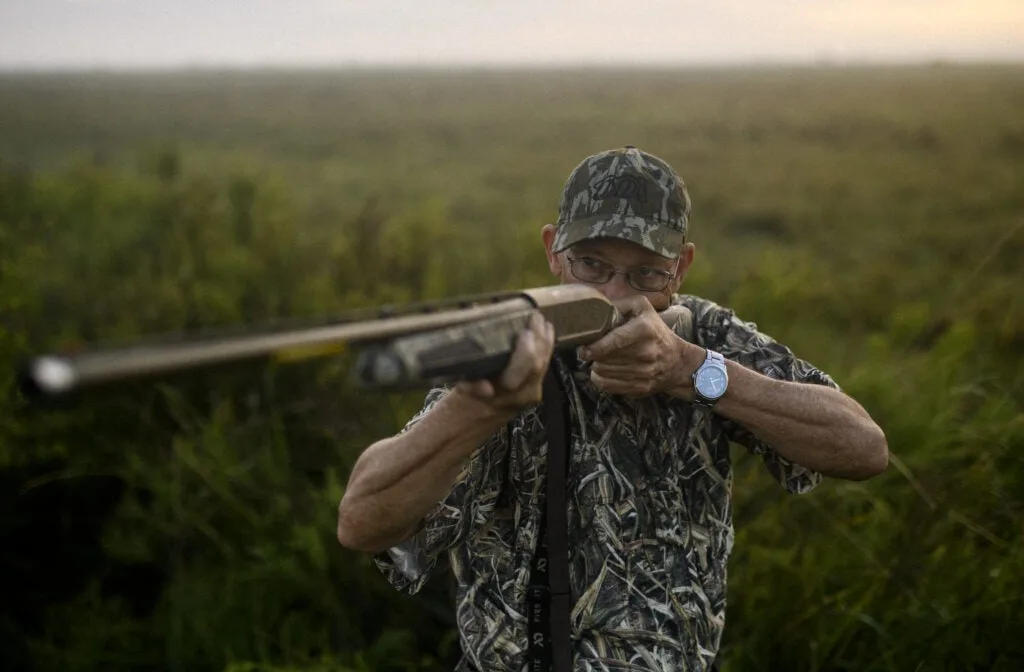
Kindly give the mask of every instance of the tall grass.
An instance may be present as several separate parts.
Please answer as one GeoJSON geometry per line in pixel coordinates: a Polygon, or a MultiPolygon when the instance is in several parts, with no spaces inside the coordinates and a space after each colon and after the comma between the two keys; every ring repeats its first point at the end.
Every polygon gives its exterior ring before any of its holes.
{"type": "MultiPolygon", "coordinates": [[[[736,450],[735,521],[723,663],[724,670],[1016,670],[1022,663],[1024,428],[1024,300],[1018,287],[1024,242],[1023,79],[1018,68],[934,68],[927,69],[596,72],[178,74],[154,76],[4,76],[0,89],[0,355],[7,362],[36,350],[162,332],[328,314],[351,308],[548,283],[538,229],[553,218],[563,180],[578,160],[599,149],[631,142],[672,161],[691,188],[698,259],[683,289],[724,303],[832,374],[885,428],[893,458],[887,474],[866,482],[828,481],[809,496],[785,496],[755,460],[736,450]]],[[[349,359],[206,376],[166,385],[134,387],[78,407],[38,412],[13,395],[10,367],[0,368],[0,534],[2,659],[24,669],[393,670],[449,670],[458,652],[445,576],[412,599],[392,592],[366,556],[344,551],[334,541],[334,513],[351,465],[365,445],[398,429],[421,402],[421,394],[366,394],[348,384],[349,359]]]]}

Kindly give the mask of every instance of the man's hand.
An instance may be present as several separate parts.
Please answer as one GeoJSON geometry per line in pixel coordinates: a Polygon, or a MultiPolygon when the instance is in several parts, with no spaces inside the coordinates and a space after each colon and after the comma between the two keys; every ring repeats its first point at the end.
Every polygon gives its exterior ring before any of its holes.
{"type": "Polygon", "coordinates": [[[704,358],[703,349],[682,339],[665,324],[646,297],[638,296],[613,301],[618,310],[629,319],[596,342],[583,348],[581,354],[584,359],[592,361],[591,380],[599,388],[608,393],[637,397],[664,392],[687,399],[693,398],[691,376],[704,358]]]}
{"type": "Polygon", "coordinates": [[[462,381],[456,385],[455,391],[479,401],[491,411],[498,415],[511,417],[523,410],[542,402],[543,381],[552,357],[555,337],[554,326],[536,312],[531,318],[528,328],[520,335],[507,367],[496,380],[462,381]]]}

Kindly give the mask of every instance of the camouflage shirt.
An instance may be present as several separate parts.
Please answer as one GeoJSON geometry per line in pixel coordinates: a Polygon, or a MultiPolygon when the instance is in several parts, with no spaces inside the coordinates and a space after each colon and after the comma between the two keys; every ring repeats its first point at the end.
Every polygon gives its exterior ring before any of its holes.
{"type": "MultiPolygon", "coordinates": [[[[707,670],[716,656],[723,628],[726,600],[726,565],[732,546],[730,441],[746,446],[790,493],[805,493],[819,483],[821,475],[788,461],[741,426],[711,411],[662,394],[634,400],[605,394],[591,384],[585,365],[573,356],[552,360],[569,396],[571,437],[568,482],[568,512],[574,669],[593,671],[707,670]]],[[[523,412],[473,453],[448,495],[430,512],[416,536],[376,556],[375,562],[395,588],[414,594],[424,585],[439,559],[447,555],[457,582],[456,617],[465,658],[471,669],[525,671],[528,665],[526,595],[543,507],[547,447],[541,406],[523,412]]],[[[696,343],[772,378],[837,387],[831,378],[723,307],[690,295],[675,295],[673,302],[691,308],[696,343]]],[[[409,421],[406,430],[445,395],[444,387],[429,392],[423,409],[409,421]]]]}

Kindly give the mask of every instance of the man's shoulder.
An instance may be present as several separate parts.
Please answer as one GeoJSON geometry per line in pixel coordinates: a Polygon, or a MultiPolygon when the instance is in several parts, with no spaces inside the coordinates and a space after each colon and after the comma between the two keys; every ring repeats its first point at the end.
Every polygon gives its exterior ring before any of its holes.
{"type": "Polygon", "coordinates": [[[738,356],[754,352],[777,351],[781,355],[792,356],[793,354],[788,347],[760,329],[757,323],[743,318],[732,308],[700,296],[685,294],[678,294],[673,296],[673,304],[688,307],[693,315],[693,323],[691,329],[696,344],[718,351],[727,356],[738,356]]]}
{"type": "Polygon", "coordinates": [[[750,334],[758,333],[758,328],[755,323],[742,320],[732,308],[720,304],[710,299],[692,294],[674,294],[672,300],[672,306],[681,306],[689,309],[693,316],[692,328],[697,338],[697,343],[709,347],[714,347],[722,341],[726,340],[730,331],[738,329],[750,334]]]}
{"type": "Polygon", "coordinates": [[[802,359],[787,345],[761,330],[755,322],[743,319],[732,309],[705,298],[693,295],[679,294],[673,296],[673,304],[688,307],[694,315],[693,321],[694,343],[722,353],[725,357],[740,361],[770,377],[818,383],[838,389],[838,384],[826,373],[802,359]]]}
{"type": "Polygon", "coordinates": [[[675,306],[683,306],[688,308],[693,312],[695,316],[707,316],[727,313],[735,314],[730,308],[723,306],[712,300],[698,295],[677,293],[672,296],[671,303],[675,306]]]}

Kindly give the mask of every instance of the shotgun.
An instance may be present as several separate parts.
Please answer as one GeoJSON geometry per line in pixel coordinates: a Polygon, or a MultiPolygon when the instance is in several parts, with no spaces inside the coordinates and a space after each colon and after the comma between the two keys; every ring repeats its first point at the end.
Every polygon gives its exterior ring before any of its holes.
{"type": "MultiPolygon", "coordinates": [[[[89,348],[75,352],[57,352],[31,357],[17,368],[18,387],[27,398],[57,398],[102,387],[237,364],[288,363],[338,355],[350,349],[357,354],[352,374],[355,383],[367,388],[404,389],[497,376],[507,365],[519,334],[525,329],[532,314],[538,312],[555,327],[555,352],[594,342],[627,320],[602,293],[587,285],[569,284],[506,292],[489,293],[414,304],[353,311],[319,323],[286,327],[264,327],[232,333],[187,334],[136,342],[118,347],[89,348]]],[[[690,310],[676,305],[661,313],[662,320],[687,340],[691,330],[690,310]]]]}

